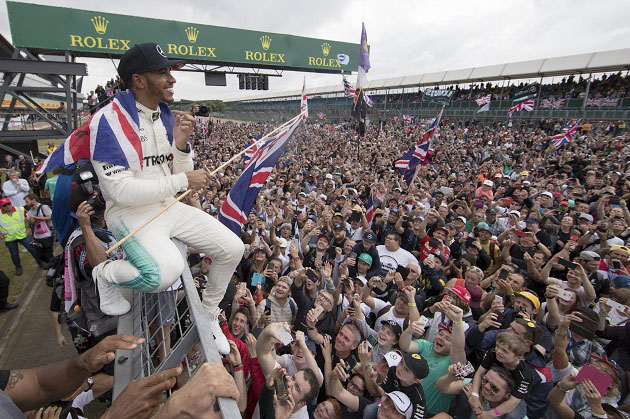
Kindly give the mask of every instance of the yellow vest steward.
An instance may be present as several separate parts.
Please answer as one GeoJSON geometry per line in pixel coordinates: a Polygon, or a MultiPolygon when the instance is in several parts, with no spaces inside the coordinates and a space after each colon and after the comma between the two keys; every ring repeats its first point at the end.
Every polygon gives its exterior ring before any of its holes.
{"type": "Polygon", "coordinates": [[[26,236],[26,231],[24,219],[24,207],[17,207],[13,213],[9,214],[2,213],[2,216],[0,224],[0,230],[4,235],[4,241],[6,242],[24,239],[26,236]]]}

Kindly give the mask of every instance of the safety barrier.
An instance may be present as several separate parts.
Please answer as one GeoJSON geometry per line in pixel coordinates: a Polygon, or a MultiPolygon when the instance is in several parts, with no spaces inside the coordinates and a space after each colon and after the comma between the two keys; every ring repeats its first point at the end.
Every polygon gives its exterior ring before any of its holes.
{"type": "MultiPolygon", "coordinates": [[[[178,379],[178,386],[183,385],[203,362],[222,363],[221,356],[218,351],[190,271],[187,267],[180,278],[184,289],[156,294],[150,294],[126,290],[132,295],[126,296],[132,305],[131,312],[119,317],[118,333],[144,337],[146,342],[133,350],[118,350],[116,354],[114,382],[114,400],[132,380],[139,379],[166,369],[174,368],[182,364],[184,372],[178,379]]],[[[232,399],[218,398],[218,405],[224,418],[241,418],[236,401],[232,399]]]]}

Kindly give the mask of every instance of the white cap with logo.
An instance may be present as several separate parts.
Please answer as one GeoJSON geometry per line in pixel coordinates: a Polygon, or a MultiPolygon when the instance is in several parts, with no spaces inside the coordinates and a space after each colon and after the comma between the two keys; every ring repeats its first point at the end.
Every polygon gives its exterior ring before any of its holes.
{"type": "Polygon", "coordinates": [[[386,393],[386,396],[391,399],[394,404],[396,409],[400,414],[404,415],[406,419],[411,419],[413,410],[411,402],[407,395],[400,391],[393,391],[395,392],[386,393]]]}

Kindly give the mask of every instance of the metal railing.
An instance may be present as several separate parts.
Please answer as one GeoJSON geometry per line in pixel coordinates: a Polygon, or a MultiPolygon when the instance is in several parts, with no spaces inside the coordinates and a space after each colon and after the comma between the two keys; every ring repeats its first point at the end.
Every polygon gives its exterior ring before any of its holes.
{"type": "MultiPolygon", "coordinates": [[[[174,368],[182,364],[185,372],[177,379],[180,386],[191,377],[203,362],[208,362],[222,364],[221,356],[218,351],[190,271],[187,266],[181,277],[183,289],[155,294],[126,290],[129,295],[125,295],[132,305],[130,312],[119,317],[118,333],[144,337],[146,342],[133,350],[117,350],[116,354],[113,397],[116,398],[132,380],[142,378],[166,369],[174,368]]],[[[224,418],[241,418],[236,401],[232,399],[218,398],[218,405],[224,418]]]]}

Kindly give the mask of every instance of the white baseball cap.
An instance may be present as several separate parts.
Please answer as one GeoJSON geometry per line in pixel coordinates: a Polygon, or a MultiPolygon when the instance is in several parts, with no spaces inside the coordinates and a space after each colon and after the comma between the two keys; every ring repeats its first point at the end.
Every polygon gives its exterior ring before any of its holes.
{"type": "Polygon", "coordinates": [[[482,184],[490,187],[494,187],[494,182],[490,180],[485,180],[482,184]]]}
{"type": "Polygon", "coordinates": [[[543,195],[547,196],[551,198],[553,198],[553,194],[551,192],[545,191],[540,194],[543,195]]]}
{"type": "Polygon", "coordinates": [[[521,217],[521,213],[520,212],[516,210],[513,210],[508,213],[511,215],[515,215],[520,218],[521,217]]]}
{"type": "Polygon", "coordinates": [[[413,411],[411,402],[408,396],[404,393],[400,391],[393,391],[395,392],[386,393],[386,396],[391,399],[394,404],[396,409],[400,414],[404,415],[406,419],[411,419],[412,415],[412,411],[413,411]]]}
{"type": "Polygon", "coordinates": [[[390,351],[384,355],[384,357],[388,365],[389,368],[394,367],[398,365],[402,359],[402,355],[399,352],[395,351],[390,351]]]}

